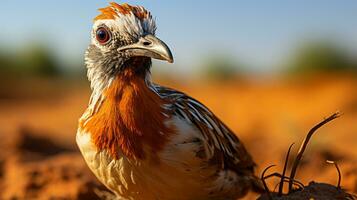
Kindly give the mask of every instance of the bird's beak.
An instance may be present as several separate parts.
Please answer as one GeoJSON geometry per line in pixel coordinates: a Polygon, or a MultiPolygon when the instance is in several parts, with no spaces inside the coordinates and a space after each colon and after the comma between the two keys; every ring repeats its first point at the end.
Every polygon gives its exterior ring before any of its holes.
{"type": "Polygon", "coordinates": [[[161,60],[165,60],[169,62],[169,63],[173,63],[173,57],[171,52],[168,46],[162,41],[153,35],[149,34],[148,35],[142,36],[139,40],[139,41],[135,43],[130,45],[124,46],[118,49],[118,51],[124,51],[129,52],[131,56],[142,56],[149,57],[161,60]]]}

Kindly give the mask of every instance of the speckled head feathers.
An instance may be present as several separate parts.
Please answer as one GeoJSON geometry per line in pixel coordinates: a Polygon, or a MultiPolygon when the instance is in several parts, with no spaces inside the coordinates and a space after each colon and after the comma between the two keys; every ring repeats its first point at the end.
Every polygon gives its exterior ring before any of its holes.
{"type": "Polygon", "coordinates": [[[132,39],[135,40],[142,36],[142,35],[149,34],[155,35],[156,29],[156,24],[150,12],[145,9],[144,7],[140,6],[133,6],[125,3],[123,4],[118,4],[112,1],[106,8],[99,8],[100,14],[94,18],[93,30],[95,30],[99,27],[105,25],[114,32],[120,33],[124,37],[128,40],[132,39]]]}
{"type": "Polygon", "coordinates": [[[137,71],[143,72],[145,78],[149,77],[149,72],[151,65],[151,58],[165,60],[169,62],[173,62],[172,53],[165,43],[155,36],[156,28],[156,23],[149,11],[140,6],[134,6],[127,4],[118,4],[113,2],[107,7],[98,10],[102,13],[95,17],[91,33],[91,42],[85,54],[85,63],[88,70],[88,77],[91,82],[91,86],[95,93],[98,92],[97,98],[99,97],[104,88],[110,85],[113,79],[127,68],[129,64],[140,64],[140,66],[129,66],[137,71]],[[144,62],[133,62],[136,60],[146,61],[144,62]]]}
{"type": "Polygon", "coordinates": [[[122,4],[121,5],[114,2],[111,2],[109,6],[104,8],[101,8],[98,10],[102,13],[98,15],[98,16],[94,18],[94,21],[106,19],[114,19],[122,16],[123,15],[128,15],[132,14],[139,19],[143,20],[143,19],[147,18],[151,18],[151,14],[144,8],[140,6],[132,6],[126,3],[122,4]]]}

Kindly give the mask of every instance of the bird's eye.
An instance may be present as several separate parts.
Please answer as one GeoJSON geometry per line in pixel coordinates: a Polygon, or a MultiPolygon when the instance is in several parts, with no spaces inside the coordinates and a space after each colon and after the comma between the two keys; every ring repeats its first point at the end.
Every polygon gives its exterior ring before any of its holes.
{"type": "Polygon", "coordinates": [[[97,29],[96,33],[96,37],[97,41],[101,44],[105,44],[111,39],[111,35],[109,31],[104,27],[101,27],[97,29]]]}

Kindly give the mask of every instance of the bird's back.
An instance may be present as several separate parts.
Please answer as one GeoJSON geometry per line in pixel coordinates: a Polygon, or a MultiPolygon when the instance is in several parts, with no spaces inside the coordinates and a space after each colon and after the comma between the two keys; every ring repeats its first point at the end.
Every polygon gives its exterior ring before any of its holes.
{"type": "Polygon", "coordinates": [[[172,115],[177,117],[189,124],[197,128],[198,131],[202,136],[205,147],[205,151],[208,160],[212,159],[221,164],[225,169],[229,169],[241,173],[245,171],[252,174],[255,164],[252,158],[236,135],[217,117],[205,106],[201,103],[193,98],[183,93],[170,88],[157,85],[153,85],[152,88],[162,98],[166,99],[168,108],[172,111],[172,115]]]}
{"type": "MultiPolygon", "coordinates": [[[[210,192],[213,194],[216,193],[221,195],[221,191],[226,190],[226,193],[232,195],[233,199],[243,195],[250,189],[257,191],[262,191],[260,180],[254,174],[254,170],[255,164],[251,156],[247,151],[243,144],[233,132],[217,117],[205,106],[201,103],[193,98],[183,93],[170,88],[157,85],[153,85],[151,89],[167,102],[167,107],[176,120],[176,127],[184,132],[186,128],[181,126],[186,126],[191,127],[194,131],[190,133],[198,147],[195,155],[201,162],[199,167],[203,169],[207,167],[215,171],[210,176],[214,182],[213,187],[218,187],[210,192]]],[[[185,135],[186,133],[180,133],[185,135]]]]}

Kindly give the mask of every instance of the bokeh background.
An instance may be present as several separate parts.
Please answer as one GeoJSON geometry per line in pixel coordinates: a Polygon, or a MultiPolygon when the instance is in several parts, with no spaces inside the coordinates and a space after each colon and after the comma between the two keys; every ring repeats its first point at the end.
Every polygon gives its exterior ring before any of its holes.
{"type": "MultiPolygon", "coordinates": [[[[307,184],[311,180],[336,184],[337,172],[333,167],[325,163],[326,159],[337,161],[343,174],[342,185],[353,193],[357,191],[357,2],[352,0],[340,1],[315,0],[289,1],[277,0],[269,1],[187,1],[135,1],[129,0],[129,4],[142,5],[152,12],[156,18],[158,27],[157,35],[171,47],[175,60],[174,65],[154,60],[153,77],[156,82],[185,92],[204,103],[237,133],[257,162],[257,175],[269,164],[277,164],[276,170],[280,170],[288,147],[293,142],[297,142],[292,154],[296,155],[297,148],[310,128],[328,115],[338,110],[344,113],[342,117],[324,127],[313,137],[296,178],[307,184]]],[[[0,185],[2,190],[0,199],[96,199],[99,195],[95,192],[98,188],[104,189],[88,171],[75,144],[75,136],[78,119],[86,107],[90,93],[89,85],[86,79],[83,55],[89,41],[92,19],[98,14],[97,9],[107,5],[108,1],[98,0],[88,1],[80,0],[44,1],[40,0],[24,1],[1,0],[0,7],[1,28],[0,35],[0,185]]],[[[272,189],[276,180],[271,180],[272,189]]],[[[247,199],[255,199],[253,194],[247,199]]]]}

